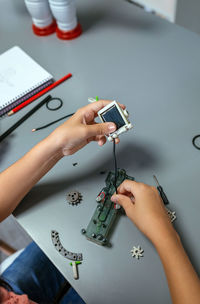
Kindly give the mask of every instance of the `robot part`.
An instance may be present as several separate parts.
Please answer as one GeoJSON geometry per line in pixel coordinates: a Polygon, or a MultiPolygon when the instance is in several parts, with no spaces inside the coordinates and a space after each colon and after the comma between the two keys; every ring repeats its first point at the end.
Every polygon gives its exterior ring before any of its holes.
{"type": "Polygon", "coordinates": [[[91,103],[95,102],[99,100],[98,96],[95,97],[97,98],[90,97],[88,98],[88,102],[91,103]]]}
{"type": "Polygon", "coordinates": [[[74,190],[75,191],[71,191],[67,193],[66,198],[69,204],[73,205],[77,205],[79,202],[80,204],[80,202],[82,198],[82,196],[78,191],[74,190]]]}
{"type": "MultiPolygon", "coordinates": [[[[104,245],[108,244],[108,239],[109,233],[113,223],[119,212],[116,205],[110,200],[115,191],[115,172],[109,172],[107,176],[105,181],[106,185],[100,192],[97,197],[96,200],[98,204],[90,221],[86,229],[82,229],[80,233],[85,234],[87,239],[95,243],[100,245],[104,245]]],[[[117,175],[116,186],[118,187],[125,179],[134,180],[133,177],[127,175],[125,170],[121,169],[117,169],[117,175]]]]}
{"type": "Polygon", "coordinates": [[[175,211],[171,211],[170,209],[165,207],[168,215],[171,221],[172,224],[176,219],[177,217],[176,216],[176,212],[175,211]]]}
{"type": "Polygon", "coordinates": [[[132,257],[134,257],[138,259],[141,257],[143,257],[143,254],[144,250],[140,248],[142,247],[141,246],[135,247],[134,245],[132,251],[131,249],[132,257]]]}
{"type": "Polygon", "coordinates": [[[59,234],[57,231],[53,230],[51,232],[51,236],[53,244],[57,251],[63,256],[68,259],[75,261],[82,261],[82,254],[80,253],[74,253],[67,250],[63,247],[60,241],[59,234]]]}
{"type": "Polygon", "coordinates": [[[74,262],[70,262],[70,266],[72,266],[73,271],[73,275],[74,279],[78,280],[77,279],[79,278],[77,265],[82,263],[79,261],[72,261],[74,262]]]}
{"type": "Polygon", "coordinates": [[[121,134],[133,128],[133,126],[128,119],[128,117],[129,115],[127,110],[123,110],[118,104],[116,101],[113,101],[98,112],[98,115],[101,121],[104,122],[113,122],[116,124],[117,128],[117,130],[110,134],[109,135],[108,139],[109,141],[113,141],[113,139],[118,137],[121,134]]]}
{"type": "Polygon", "coordinates": [[[53,15],[56,20],[57,25],[56,32],[58,38],[65,40],[69,40],[78,37],[82,32],[81,26],[80,25],[77,20],[76,9],[75,1],[69,0],[49,0],[49,4],[53,15]]]}

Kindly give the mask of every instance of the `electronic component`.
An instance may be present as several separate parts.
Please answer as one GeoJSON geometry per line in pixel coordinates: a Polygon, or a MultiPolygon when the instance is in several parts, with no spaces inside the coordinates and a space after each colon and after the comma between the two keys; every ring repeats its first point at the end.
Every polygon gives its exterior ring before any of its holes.
{"type": "Polygon", "coordinates": [[[132,257],[134,257],[138,259],[141,257],[143,257],[143,253],[144,251],[145,250],[141,249],[141,246],[135,247],[137,246],[133,246],[133,249],[131,251],[132,257]]]}
{"type": "MultiPolygon", "coordinates": [[[[82,234],[86,235],[87,239],[96,243],[100,245],[106,245],[108,242],[108,238],[110,229],[119,211],[116,207],[116,204],[111,201],[111,197],[115,192],[115,172],[109,172],[105,180],[106,186],[101,190],[96,199],[98,205],[88,225],[87,229],[81,229],[82,234]]],[[[117,172],[116,186],[118,187],[125,179],[134,180],[133,177],[127,175],[125,170],[121,169],[118,169],[117,172]]]]}
{"type": "Polygon", "coordinates": [[[129,120],[128,119],[129,114],[128,114],[127,110],[123,110],[118,104],[116,101],[114,101],[110,103],[98,112],[98,115],[101,121],[104,122],[113,122],[116,124],[117,128],[113,133],[109,134],[108,139],[110,141],[111,141],[115,138],[116,138],[121,134],[127,131],[133,127],[129,120]]]}
{"type": "Polygon", "coordinates": [[[68,259],[75,261],[82,261],[82,254],[80,253],[74,253],[67,250],[63,247],[60,241],[59,234],[57,231],[53,230],[51,232],[51,236],[53,244],[57,251],[63,256],[68,259]]]}
{"type": "Polygon", "coordinates": [[[167,197],[163,189],[159,183],[157,178],[154,174],[153,177],[157,185],[157,190],[158,190],[160,195],[162,199],[164,204],[166,205],[169,204],[168,198],[167,197]]]}
{"type": "Polygon", "coordinates": [[[71,192],[67,193],[66,198],[69,204],[73,205],[77,205],[79,202],[80,204],[80,202],[82,198],[81,194],[77,191],[76,190],[72,190],[74,191],[69,191],[71,192]]]}

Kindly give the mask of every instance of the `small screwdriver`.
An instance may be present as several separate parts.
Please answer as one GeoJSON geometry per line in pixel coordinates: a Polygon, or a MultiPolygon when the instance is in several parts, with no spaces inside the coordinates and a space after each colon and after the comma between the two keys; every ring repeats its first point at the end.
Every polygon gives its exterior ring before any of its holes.
{"type": "Polygon", "coordinates": [[[158,190],[161,197],[165,205],[169,204],[168,198],[167,197],[163,189],[159,183],[158,180],[154,174],[153,177],[157,185],[157,190],[158,190]]]}

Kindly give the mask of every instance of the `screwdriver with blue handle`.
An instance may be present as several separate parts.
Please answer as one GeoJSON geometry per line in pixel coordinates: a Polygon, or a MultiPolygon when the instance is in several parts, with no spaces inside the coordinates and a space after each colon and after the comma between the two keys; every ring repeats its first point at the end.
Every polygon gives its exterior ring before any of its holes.
{"type": "Polygon", "coordinates": [[[169,204],[168,198],[167,197],[163,189],[159,183],[158,180],[154,174],[153,177],[157,185],[157,189],[162,199],[164,204],[166,205],[169,204]]]}

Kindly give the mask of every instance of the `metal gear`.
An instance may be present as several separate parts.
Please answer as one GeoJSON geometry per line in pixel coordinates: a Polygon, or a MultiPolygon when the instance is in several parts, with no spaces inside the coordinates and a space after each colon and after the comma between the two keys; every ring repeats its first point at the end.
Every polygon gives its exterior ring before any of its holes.
{"type": "Polygon", "coordinates": [[[133,249],[131,251],[132,257],[134,257],[138,259],[141,257],[143,257],[143,253],[144,251],[145,250],[141,249],[141,246],[135,247],[137,246],[133,246],[133,249]]]}
{"type": "Polygon", "coordinates": [[[171,211],[171,210],[165,207],[168,215],[171,221],[172,224],[176,219],[177,217],[176,216],[176,212],[175,211],[171,211]]]}
{"type": "Polygon", "coordinates": [[[73,191],[68,192],[66,196],[67,202],[72,205],[78,205],[76,204],[80,203],[81,199],[82,199],[82,195],[77,191],[75,190],[71,190],[73,191]]]}

